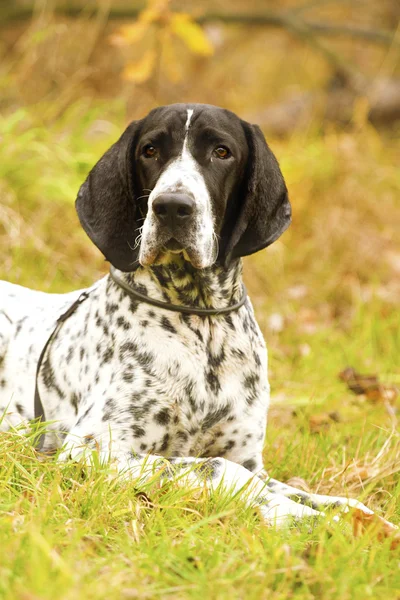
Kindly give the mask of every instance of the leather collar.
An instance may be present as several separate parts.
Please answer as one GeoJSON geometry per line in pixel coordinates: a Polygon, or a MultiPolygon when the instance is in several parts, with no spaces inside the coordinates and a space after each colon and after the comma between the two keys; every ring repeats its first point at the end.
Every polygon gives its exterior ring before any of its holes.
{"type": "Polygon", "coordinates": [[[222,315],[230,313],[237,310],[244,305],[247,298],[247,291],[244,285],[242,287],[242,296],[239,301],[227,307],[219,308],[199,308],[182,305],[178,305],[154,299],[146,295],[139,292],[121,279],[117,273],[115,268],[111,264],[110,269],[110,275],[113,281],[129,295],[132,299],[165,309],[170,311],[193,315],[204,316],[222,315]]]}

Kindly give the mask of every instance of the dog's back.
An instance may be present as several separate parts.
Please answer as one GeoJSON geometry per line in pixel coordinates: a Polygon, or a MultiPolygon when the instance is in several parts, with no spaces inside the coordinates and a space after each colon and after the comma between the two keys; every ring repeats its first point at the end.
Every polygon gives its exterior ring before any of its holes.
{"type": "Polygon", "coordinates": [[[77,291],[65,294],[51,294],[26,288],[16,284],[0,281],[0,417],[1,421],[0,428],[2,430],[34,417],[33,409],[35,378],[37,363],[41,350],[54,327],[58,316],[77,298],[81,292],[77,291]]]}

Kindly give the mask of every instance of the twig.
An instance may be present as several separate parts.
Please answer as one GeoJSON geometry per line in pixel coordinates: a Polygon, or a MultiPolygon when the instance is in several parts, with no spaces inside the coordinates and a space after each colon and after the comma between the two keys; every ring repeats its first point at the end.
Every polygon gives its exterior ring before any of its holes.
{"type": "MultiPolygon", "coordinates": [[[[351,25],[334,24],[315,21],[302,20],[295,11],[282,12],[272,11],[264,11],[258,14],[214,12],[192,17],[199,24],[218,21],[228,24],[236,24],[263,27],[267,26],[288,29],[292,29],[291,24],[295,18],[299,25],[306,27],[308,31],[325,35],[336,36],[343,36],[362,39],[374,43],[389,45],[393,43],[394,33],[390,31],[370,29],[351,25]]],[[[6,7],[1,9],[0,15],[3,26],[9,22],[27,20],[33,16],[33,7],[15,7],[10,4],[6,7]]],[[[137,3],[137,6],[111,8],[108,14],[108,20],[131,20],[136,18],[144,7],[144,3],[137,3]]],[[[54,14],[74,18],[97,13],[97,8],[80,8],[76,6],[60,5],[54,7],[54,14]]],[[[396,45],[400,43],[395,41],[396,45]]]]}

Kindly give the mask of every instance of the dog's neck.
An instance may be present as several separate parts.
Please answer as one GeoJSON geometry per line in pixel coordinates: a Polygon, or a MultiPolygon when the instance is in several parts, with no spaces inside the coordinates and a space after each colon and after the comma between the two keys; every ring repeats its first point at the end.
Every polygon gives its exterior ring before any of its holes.
{"type": "Polygon", "coordinates": [[[120,273],[123,280],[138,291],[154,299],[174,304],[197,308],[224,308],[238,302],[243,294],[242,271],[242,263],[240,259],[235,260],[226,268],[219,265],[215,265],[204,269],[196,269],[180,254],[169,253],[162,263],[148,267],[139,267],[131,273],[120,273]]]}

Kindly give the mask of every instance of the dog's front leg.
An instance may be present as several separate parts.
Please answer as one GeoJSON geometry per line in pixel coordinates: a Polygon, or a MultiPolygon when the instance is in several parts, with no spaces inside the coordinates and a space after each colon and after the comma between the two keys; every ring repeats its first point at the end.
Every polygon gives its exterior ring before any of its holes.
{"type": "Polygon", "coordinates": [[[343,513],[350,513],[354,520],[354,531],[364,529],[371,525],[376,525],[378,532],[384,537],[390,536],[398,531],[398,527],[378,515],[358,500],[353,498],[325,495],[306,492],[269,477],[266,471],[263,470],[257,473],[258,477],[265,482],[268,490],[286,498],[301,505],[309,507],[317,511],[331,510],[338,509],[343,513]]]}
{"type": "MultiPolygon", "coordinates": [[[[246,468],[225,458],[164,457],[130,452],[112,451],[106,446],[99,452],[100,460],[115,467],[121,477],[137,480],[138,488],[156,477],[160,482],[173,481],[180,485],[192,488],[201,488],[206,487],[211,493],[217,489],[224,489],[233,497],[239,497],[249,506],[257,507],[268,524],[278,526],[292,523],[296,520],[312,517],[324,516],[323,513],[312,508],[298,503],[273,490],[268,488],[268,484],[246,468]]],[[[77,460],[82,458],[90,464],[95,446],[76,445],[68,444],[59,456],[60,461],[72,458],[77,460]]]]}
{"type": "Polygon", "coordinates": [[[271,525],[279,525],[290,524],[295,520],[313,517],[323,516],[323,513],[312,508],[293,501],[285,496],[270,490],[264,481],[242,466],[224,458],[201,458],[185,457],[165,458],[152,455],[131,454],[115,457],[119,471],[125,476],[137,478],[144,483],[151,478],[158,475],[161,481],[169,480],[185,486],[196,488],[206,486],[211,492],[216,489],[224,489],[233,497],[240,497],[249,506],[258,507],[265,521],[271,525]]]}

